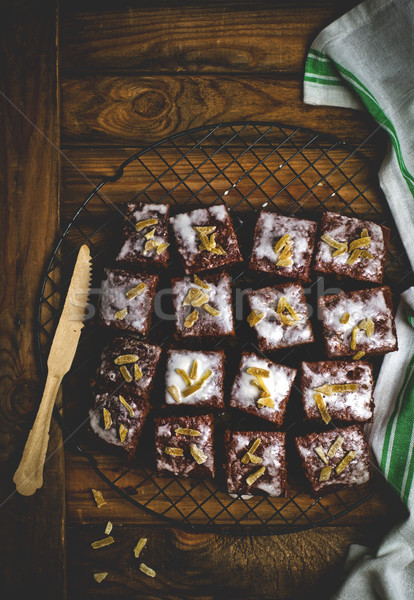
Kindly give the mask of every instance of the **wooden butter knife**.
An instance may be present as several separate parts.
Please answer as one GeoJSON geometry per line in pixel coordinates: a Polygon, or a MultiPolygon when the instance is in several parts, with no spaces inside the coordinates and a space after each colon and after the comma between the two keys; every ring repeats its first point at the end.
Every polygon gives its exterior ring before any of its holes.
{"type": "Polygon", "coordinates": [[[82,245],[79,251],[63,309],[53,340],[47,361],[48,373],[42,398],[34,424],[30,432],[24,449],[22,458],[13,478],[17,491],[24,496],[33,495],[43,484],[43,470],[49,438],[49,432],[52,413],[58,391],[63,377],[70,370],[77,347],[85,315],[85,311],[89,295],[91,272],[91,259],[88,245],[82,245]]]}

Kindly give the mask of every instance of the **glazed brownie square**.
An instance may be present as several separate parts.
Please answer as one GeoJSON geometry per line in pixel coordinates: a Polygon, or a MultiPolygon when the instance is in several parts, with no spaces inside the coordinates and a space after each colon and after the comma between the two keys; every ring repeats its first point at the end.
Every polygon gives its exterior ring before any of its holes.
{"type": "Polygon", "coordinates": [[[176,215],[170,219],[176,244],[185,272],[191,274],[220,267],[229,266],[242,261],[242,257],[239,248],[237,238],[234,231],[232,221],[226,207],[222,204],[212,206],[208,208],[200,208],[187,213],[183,213],[176,215]]]}
{"type": "Polygon", "coordinates": [[[282,425],[290,392],[297,373],[296,369],[281,365],[252,353],[243,352],[238,372],[233,384],[229,404],[233,407],[273,422],[278,426],[282,425]]]}
{"type": "Polygon", "coordinates": [[[125,389],[121,392],[110,393],[105,391],[96,393],[95,398],[94,407],[90,409],[89,414],[90,431],[110,446],[119,447],[127,453],[129,458],[133,458],[145,421],[150,409],[149,401],[137,397],[135,393],[131,393],[125,389]]]}
{"type": "Polygon", "coordinates": [[[193,281],[190,277],[178,278],[172,278],[172,284],[173,302],[175,314],[176,328],[176,333],[179,338],[214,338],[229,335],[234,337],[234,327],[231,295],[230,278],[227,273],[213,275],[206,275],[201,279],[195,276],[193,281]]]}
{"type": "Polygon", "coordinates": [[[168,243],[169,205],[155,204],[135,203],[131,202],[126,204],[125,216],[122,231],[122,246],[115,260],[130,269],[153,266],[158,267],[166,267],[169,257],[168,243]]]}
{"type": "Polygon", "coordinates": [[[224,402],[223,397],[224,365],[225,356],[223,351],[197,351],[172,349],[168,351],[165,379],[166,388],[165,395],[165,403],[181,407],[191,405],[212,408],[224,408],[224,402]]]}
{"type": "Polygon", "coordinates": [[[255,432],[225,431],[226,464],[225,465],[227,489],[230,494],[247,495],[268,495],[273,497],[286,496],[287,483],[286,466],[285,433],[279,432],[255,432]]]}
{"type": "Polygon", "coordinates": [[[324,296],[318,299],[319,313],[322,323],[324,340],[327,354],[329,358],[340,356],[349,356],[360,358],[365,355],[371,355],[384,354],[398,349],[396,333],[393,315],[391,292],[389,286],[382,287],[324,296]]]}
{"type": "Polygon", "coordinates": [[[305,474],[309,482],[314,496],[321,496],[348,487],[365,483],[372,477],[369,447],[364,437],[362,425],[353,425],[345,428],[338,428],[320,433],[311,433],[294,439],[305,474]]]}
{"type": "Polygon", "coordinates": [[[315,341],[309,319],[304,291],[301,285],[294,283],[267,287],[247,293],[247,299],[250,311],[248,322],[256,331],[260,352],[273,351],[283,348],[305,344],[315,341]]]}
{"type": "Polygon", "coordinates": [[[156,467],[159,475],[166,476],[176,475],[182,477],[214,477],[215,473],[214,456],[214,429],[213,418],[211,414],[195,416],[181,416],[163,417],[154,419],[155,425],[155,451],[156,467]]]}
{"type": "Polygon", "coordinates": [[[121,269],[107,269],[105,271],[107,279],[102,282],[99,304],[99,317],[98,321],[100,325],[121,330],[126,330],[146,336],[150,327],[152,309],[158,281],[158,276],[141,273],[137,274],[121,269]]]}
{"type": "Polygon", "coordinates": [[[372,222],[348,217],[331,212],[327,212],[323,215],[320,228],[320,235],[316,248],[316,252],[313,264],[313,269],[318,272],[348,277],[358,280],[382,283],[385,259],[388,247],[390,235],[390,230],[386,227],[378,225],[372,222]]]}
{"type": "Polygon", "coordinates": [[[328,424],[331,420],[338,422],[356,422],[363,423],[372,421],[374,405],[373,394],[373,382],[372,365],[366,362],[360,361],[356,363],[349,361],[323,361],[319,362],[303,362],[301,366],[301,383],[302,399],[305,416],[305,420],[328,424]],[[322,402],[326,409],[326,414],[323,408],[323,417],[315,400],[315,394],[319,394],[318,402],[322,402]]]}
{"type": "Polygon", "coordinates": [[[128,390],[129,394],[138,396],[143,400],[148,400],[153,386],[154,379],[161,353],[161,348],[125,335],[120,335],[114,337],[102,352],[100,363],[96,375],[96,385],[104,389],[118,391],[122,394],[124,390],[128,390]]]}
{"type": "Polygon", "coordinates": [[[284,216],[263,210],[258,217],[255,229],[253,247],[250,263],[250,269],[302,281],[308,281],[317,228],[317,224],[313,221],[284,216]]]}

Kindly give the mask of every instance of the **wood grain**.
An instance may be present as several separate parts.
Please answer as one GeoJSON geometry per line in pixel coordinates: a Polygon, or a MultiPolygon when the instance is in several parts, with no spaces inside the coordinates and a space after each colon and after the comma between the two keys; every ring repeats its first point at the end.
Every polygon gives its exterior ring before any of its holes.
{"type": "Polygon", "coordinates": [[[1,587],[2,597],[38,597],[55,599],[64,597],[64,469],[61,431],[56,424],[52,425],[44,487],[32,498],[24,498],[15,494],[11,478],[19,460],[41,393],[34,348],[34,313],[40,281],[54,241],[58,220],[58,175],[59,155],[55,147],[59,142],[59,125],[57,116],[56,77],[56,6],[53,0],[43,0],[36,3],[15,0],[7,3],[7,10],[2,11],[0,30],[2,65],[0,72],[0,140],[1,237],[0,241],[4,267],[0,271],[1,298],[0,399],[0,457],[2,476],[0,481],[2,512],[1,541],[2,553],[1,568],[3,573],[1,587]]]}
{"type": "MultiPolygon", "coordinates": [[[[370,202],[380,214],[383,207],[383,200],[378,193],[374,168],[366,164],[360,155],[338,148],[329,152],[329,157],[320,149],[306,147],[302,155],[291,145],[286,144],[276,153],[273,148],[255,147],[254,154],[244,153],[245,149],[242,145],[232,147],[215,154],[211,160],[205,160],[209,153],[215,152],[214,148],[195,149],[183,159],[179,152],[170,148],[158,149],[161,158],[154,152],[149,152],[129,164],[119,181],[107,183],[100,194],[110,203],[118,205],[132,199],[142,191],[149,200],[158,201],[166,196],[166,191],[173,190],[171,195],[177,203],[188,202],[194,194],[199,200],[209,203],[222,195],[230,206],[236,204],[246,196],[252,206],[258,207],[279,192],[277,201],[281,208],[288,208],[294,200],[303,197],[304,208],[309,212],[320,210],[320,203],[328,198],[331,210],[341,210],[345,203],[351,202],[354,210],[363,215],[370,207],[370,202]],[[160,184],[154,183],[154,178],[161,176],[160,184]],[[173,169],[167,169],[165,165],[174,165],[173,169]],[[284,164],[289,159],[289,166],[284,164]],[[358,192],[365,190],[363,195],[358,192]]],[[[66,150],[62,168],[62,218],[69,219],[104,176],[113,176],[122,162],[134,154],[134,149],[97,149],[92,153],[87,149],[78,148],[66,150]]],[[[102,202],[92,200],[88,209],[95,217],[103,217],[108,211],[102,202]]],[[[362,151],[370,160],[379,160],[380,148],[369,146],[362,151]]],[[[240,210],[251,210],[250,206],[246,203],[240,206],[240,210]]],[[[375,212],[369,216],[375,217],[375,212]]]]}
{"type": "Polygon", "coordinates": [[[338,3],[313,0],[305,3],[298,0],[287,2],[263,1],[237,2],[227,0],[220,2],[168,2],[136,3],[127,10],[112,3],[102,13],[102,2],[65,3],[62,24],[62,69],[81,71],[87,70],[121,72],[129,71],[178,73],[183,72],[236,72],[251,73],[300,72],[303,67],[307,48],[318,32],[327,24],[357,3],[349,0],[338,3]]]}
{"type": "MultiPolygon", "coordinates": [[[[163,523],[158,517],[147,513],[126,500],[104,482],[97,473],[92,470],[88,461],[84,458],[69,452],[66,456],[66,490],[68,502],[68,519],[71,524],[96,524],[108,520],[124,525],[159,525],[163,523]],[[103,494],[107,504],[97,509],[90,489],[99,489],[103,494]]],[[[224,527],[234,524],[234,519],[226,512],[221,510],[221,506],[217,501],[208,501],[209,489],[217,489],[213,482],[209,482],[208,488],[201,486],[185,497],[182,486],[174,484],[167,488],[166,495],[159,493],[157,488],[148,481],[139,487],[132,497],[157,513],[165,512],[166,517],[181,521],[182,517],[172,506],[172,502],[176,503],[182,514],[187,515],[191,513],[190,522],[200,526],[207,524],[206,513],[211,516],[218,512],[215,522],[224,527]],[[204,511],[197,511],[191,495],[197,498],[199,503],[205,500],[204,511]]],[[[387,517],[391,512],[396,518],[404,516],[404,510],[400,503],[380,481],[375,482],[376,494],[351,512],[336,520],[335,525],[353,525],[374,522],[387,517]]],[[[106,454],[99,453],[93,448],[93,453],[101,470],[112,481],[117,480],[117,486],[126,493],[130,493],[144,479],[139,469],[128,470],[125,460],[106,454]]],[[[283,514],[291,521],[297,518],[296,525],[309,526],[309,520],[303,517],[299,519],[299,510],[295,504],[285,506],[286,499],[274,499],[275,506],[283,509],[283,514]]],[[[248,527],[259,523],[248,515],[245,503],[231,504],[230,512],[241,519],[242,524],[248,527]]],[[[325,498],[322,503],[333,515],[342,511],[343,505],[334,494],[325,498]]],[[[328,517],[326,510],[317,504],[307,513],[311,522],[320,522],[328,517]]],[[[265,503],[257,511],[263,519],[272,518],[276,525],[283,526],[284,522],[275,518],[274,509],[265,503]]],[[[314,502],[309,495],[303,492],[294,500],[304,511],[314,502]]],[[[346,492],[342,492],[341,498],[348,503],[354,502],[357,496],[351,490],[347,496],[346,492]]],[[[219,492],[218,496],[223,505],[230,506],[231,499],[223,492],[219,492]]],[[[293,494],[298,487],[298,483],[289,479],[289,490],[293,494]]],[[[159,479],[160,487],[166,486],[170,480],[159,479]]],[[[246,503],[254,508],[258,498],[246,503]]],[[[184,480],[183,485],[188,488],[184,480]]]]}
{"type": "Polygon", "coordinates": [[[190,75],[168,76],[92,76],[65,78],[62,82],[62,140],[64,145],[114,145],[138,147],[151,144],[166,137],[191,128],[214,123],[240,121],[277,121],[305,127],[337,136],[344,140],[358,144],[373,132],[376,126],[365,114],[348,109],[305,105],[302,101],[302,82],[298,79],[265,77],[190,75]]]}
{"type": "Polygon", "coordinates": [[[381,523],[376,530],[366,527],[348,527],[324,528],[281,536],[240,537],[189,534],[182,531],[144,526],[121,526],[115,521],[112,533],[115,541],[113,545],[97,550],[91,550],[90,543],[103,537],[106,522],[102,520],[100,526],[70,526],[68,532],[68,550],[72,557],[69,573],[69,598],[111,598],[165,600],[217,600],[223,598],[238,600],[274,599],[299,600],[310,597],[327,600],[340,585],[344,558],[350,543],[376,544],[387,528],[381,523]],[[148,537],[148,542],[138,559],[134,558],[133,549],[140,537],[148,537]],[[157,571],[153,580],[139,571],[141,561],[157,571]],[[106,579],[99,585],[93,580],[93,572],[109,572],[106,579]]]}

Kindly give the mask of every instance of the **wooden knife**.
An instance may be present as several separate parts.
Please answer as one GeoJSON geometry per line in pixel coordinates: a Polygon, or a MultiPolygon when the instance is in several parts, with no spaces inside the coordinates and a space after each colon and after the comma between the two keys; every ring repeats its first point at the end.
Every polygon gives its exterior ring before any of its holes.
{"type": "Polygon", "coordinates": [[[22,458],[13,478],[17,491],[24,496],[33,495],[43,484],[43,470],[49,438],[50,423],[55,400],[64,375],[68,372],[71,367],[83,326],[83,322],[90,289],[91,269],[91,259],[88,245],[82,245],[79,251],[63,309],[53,340],[47,363],[48,373],[42,398],[33,427],[30,432],[24,449],[22,458]]]}

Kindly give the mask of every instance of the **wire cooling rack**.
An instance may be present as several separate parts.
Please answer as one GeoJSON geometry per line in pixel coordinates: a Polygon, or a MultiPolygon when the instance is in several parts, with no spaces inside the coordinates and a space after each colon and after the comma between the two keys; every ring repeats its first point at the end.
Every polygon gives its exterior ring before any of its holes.
{"type": "MultiPolygon", "coordinates": [[[[305,431],[301,420],[298,389],[293,391],[284,425],[288,435],[289,498],[231,497],[224,490],[224,481],[192,480],[157,477],[151,459],[151,419],[145,427],[138,449],[136,462],[127,465],[125,458],[91,440],[87,431],[87,415],[90,402],[89,379],[94,373],[101,349],[109,334],[94,325],[93,314],[104,266],[110,264],[117,250],[121,219],[119,204],[126,201],[169,202],[176,211],[223,202],[229,207],[245,258],[244,265],[235,267],[231,272],[235,297],[239,290],[248,287],[258,288],[269,283],[268,276],[250,273],[247,268],[255,214],[262,207],[289,215],[317,218],[324,210],[334,210],[350,216],[357,216],[390,226],[392,233],[384,280],[397,295],[414,280],[394,224],[379,190],[374,167],[360,151],[336,139],[303,128],[275,123],[234,123],[200,127],[168,138],[128,158],[111,177],[104,177],[65,225],[51,258],[42,284],[38,307],[37,347],[42,374],[46,374],[46,359],[66,294],[78,249],[84,242],[89,245],[93,259],[94,275],[90,312],[71,371],[64,381],[63,405],[55,414],[76,451],[87,459],[95,470],[110,486],[134,505],[173,524],[199,531],[262,534],[294,532],[328,523],[357,507],[375,492],[375,482],[314,499],[309,495],[291,446],[293,435],[305,431]]],[[[215,345],[224,349],[228,358],[226,387],[230,385],[242,350],[259,352],[243,317],[243,305],[236,305],[236,340],[221,339],[215,345]]],[[[165,348],[173,343],[173,324],[168,315],[168,301],[162,316],[154,315],[149,339],[165,348]]],[[[226,426],[243,429],[272,429],[255,417],[224,411],[216,419],[218,431],[226,426]]],[[[298,366],[301,360],[323,359],[323,349],[317,344],[308,347],[291,349],[272,358],[289,366],[298,366]]],[[[339,285],[337,281],[317,276],[306,288],[310,305],[315,306],[316,297],[339,285]]],[[[160,277],[160,288],[168,288],[170,278],[182,272],[175,259],[160,277]]],[[[156,399],[162,397],[162,380],[154,389],[154,414],[161,414],[156,399]]],[[[216,456],[220,464],[223,450],[218,446],[216,456]]],[[[341,289],[350,289],[351,284],[341,284],[341,289]]],[[[313,315],[315,331],[319,325],[313,315]]]]}

